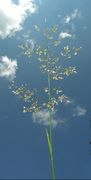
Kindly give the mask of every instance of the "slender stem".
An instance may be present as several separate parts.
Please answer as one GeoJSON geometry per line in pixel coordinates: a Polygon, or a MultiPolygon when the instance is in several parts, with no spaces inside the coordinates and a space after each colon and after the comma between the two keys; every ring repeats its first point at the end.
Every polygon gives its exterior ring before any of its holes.
{"type": "MultiPolygon", "coordinates": [[[[47,129],[45,129],[46,133],[47,139],[49,150],[50,155],[51,165],[52,176],[53,180],[56,180],[55,173],[54,162],[53,153],[53,149],[52,134],[52,110],[50,104],[51,106],[51,81],[50,72],[47,72],[48,82],[48,89],[49,93],[48,91],[49,105],[48,109],[49,111],[49,116],[50,126],[49,133],[47,129]]],[[[48,66],[49,55],[47,54],[46,62],[47,64],[46,65],[48,66]]],[[[49,49],[49,47],[46,48],[49,49]]],[[[48,45],[48,42],[47,43],[48,45]]]]}
{"type": "MultiPolygon", "coordinates": [[[[53,153],[53,149],[52,136],[52,111],[50,107],[49,110],[49,115],[50,125],[49,138],[51,148],[50,146],[49,148],[51,161],[51,164],[52,176],[54,180],[56,179],[55,175],[54,162],[53,153]]],[[[51,80],[49,72],[48,75],[48,82],[49,96],[49,104],[51,101],[51,80]]]]}
{"type": "Polygon", "coordinates": [[[51,150],[51,161],[52,175],[54,180],[56,179],[55,175],[54,162],[53,153],[53,149],[52,136],[52,112],[50,110],[50,136],[51,150]]]}
{"type": "MultiPolygon", "coordinates": [[[[52,144],[52,112],[50,108],[49,107],[49,112],[50,126],[50,138],[52,144]]],[[[49,97],[49,104],[51,101],[51,83],[50,74],[48,72],[48,83],[49,97]]]]}

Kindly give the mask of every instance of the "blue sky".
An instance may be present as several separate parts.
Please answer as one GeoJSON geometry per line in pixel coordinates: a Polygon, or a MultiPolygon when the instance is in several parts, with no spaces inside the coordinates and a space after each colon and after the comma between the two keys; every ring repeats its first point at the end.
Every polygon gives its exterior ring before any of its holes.
{"type": "MultiPolygon", "coordinates": [[[[30,29],[31,32],[29,38],[29,40],[37,39],[40,43],[44,43],[42,35],[37,28],[40,27],[42,32],[46,27],[50,28],[55,25],[58,25],[59,29],[59,36],[57,36],[63,40],[63,46],[68,43],[71,47],[81,47],[80,52],[67,61],[67,59],[62,62],[66,67],[66,63],[69,63],[77,68],[77,74],[64,78],[64,80],[58,82],[58,87],[62,86],[64,93],[70,98],[68,102],[62,103],[61,102],[57,108],[59,113],[53,115],[53,142],[55,165],[55,172],[58,179],[91,179],[91,157],[90,152],[91,148],[89,144],[91,137],[90,120],[91,122],[91,93],[91,86],[90,82],[91,72],[90,54],[91,40],[90,36],[91,28],[91,23],[90,19],[91,15],[90,9],[91,5],[91,0],[55,0],[57,1],[49,0],[34,0],[34,3],[30,0],[22,0],[18,1],[4,0],[0,4],[0,15],[1,19],[0,26],[0,178],[2,179],[6,178],[11,179],[15,178],[28,179],[51,179],[51,168],[47,142],[45,133],[45,129],[49,124],[48,115],[48,111],[44,109],[37,113],[23,113],[23,107],[27,104],[22,101],[22,99],[14,95],[9,87],[10,87],[13,80],[19,86],[26,83],[28,88],[31,86],[40,90],[41,101],[46,100],[41,90],[45,87],[47,81],[46,76],[41,74],[38,68],[38,63],[36,60],[36,55],[34,55],[35,60],[31,61],[28,57],[23,55],[21,49],[17,46],[26,42],[23,35],[28,33],[30,29]]],[[[34,41],[30,41],[32,48],[34,45],[34,41]]],[[[54,86],[56,86],[56,82],[54,82],[54,86]]],[[[57,54],[57,48],[55,52],[57,54]]]]}

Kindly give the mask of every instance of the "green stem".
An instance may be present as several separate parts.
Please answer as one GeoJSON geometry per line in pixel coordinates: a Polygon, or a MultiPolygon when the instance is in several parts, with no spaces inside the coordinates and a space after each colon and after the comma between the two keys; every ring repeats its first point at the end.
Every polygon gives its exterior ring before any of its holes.
{"type": "MultiPolygon", "coordinates": [[[[52,136],[52,111],[50,107],[49,110],[49,115],[50,125],[50,129],[49,134],[46,128],[46,132],[47,138],[49,148],[51,163],[51,167],[53,180],[57,179],[56,178],[55,175],[54,162],[53,153],[53,149],[52,136]]],[[[49,104],[51,101],[51,82],[50,75],[48,72],[48,82],[49,96],[49,104]]]]}
{"type": "MultiPolygon", "coordinates": [[[[50,155],[51,165],[52,176],[53,180],[56,180],[55,174],[54,161],[53,154],[53,150],[52,135],[52,115],[51,100],[51,81],[50,72],[47,72],[48,80],[48,87],[49,93],[48,91],[49,105],[48,109],[49,111],[49,116],[50,126],[49,133],[47,129],[45,129],[46,133],[47,139],[49,150],[50,155]]],[[[49,55],[47,53],[46,64],[48,66],[49,55]]]]}
{"type": "MultiPolygon", "coordinates": [[[[50,127],[50,135],[51,145],[52,143],[52,112],[49,106],[49,113],[50,127]]],[[[51,101],[51,83],[50,74],[48,72],[48,82],[49,96],[49,104],[51,101]]]]}
{"type": "Polygon", "coordinates": [[[52,171],[52,175],[54,180],[56,179],[55,174],[54,163],[53,152],[53,148],[52,135],[52,111],[49,112],[50,120],[50,136],[51,150],[51,163],[52,171]]]}

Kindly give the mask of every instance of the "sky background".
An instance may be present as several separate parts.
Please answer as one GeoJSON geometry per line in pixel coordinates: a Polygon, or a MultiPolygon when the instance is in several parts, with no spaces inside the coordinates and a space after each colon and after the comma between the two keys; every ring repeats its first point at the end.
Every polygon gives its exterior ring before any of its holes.
{"type": "MultiPolygon", "coordinates": [[[[1,18],[0,27],[0,178],[3,179],[5,178],[10,179],[19,178],[24,179],[51,179],[51,170],[49,152],[45,132],[45,128],[48,121],[47,112],[43,111],[40,116],[35,115],[35,120],[32,113],[23,113],[22,110],[25,104],[22,100],[13,94],[9,88],[13,79],[19,85],[26,83],[30,88],[30,84],[38,89],[44,87],[46,80],[40,74],[37,68],[37,60],[31,63],[29,58],[23,55],[18,45],[25,42],[22,35],[31,30],[32,34],[30,37],[39,38],[41,44],[43,41],[42,36],[39,36],[38,32],[34,29],[34,25],[38,26],[42,29],[58,24],[60,28],[60,34],[65,32],[67,36],[71,33],[71,38],[64,36],[64,41],[78,47],[82,47],[79,54],[73,57],[71,63],[72,65],[77,67],[78,73],[66,78],[61,82],[59,82],[59,86],[61,85],[66,95],[70,97],[70,103],[66,104],[66,103],[58,106],[58,113],[57,118],[55,115],[54,124],[58,117],[59,123],[57,127],[57,123],[53,131],[53,142],[55,165],[55,171],[57,179],[91,179],[91,157],[90,153],[91,149],[89,142],[91,139],[91,130],[90,126],[91,116],[91,85],[90,81],[91,75],[91,64],[90,60],[91,56],[91,40],[90,36],[91,28],[91,23],[90,19],[91,15],[91,0],[55,0],[57,1],[49,0],[35,0],[34,3],[29,0],[12,1],[10,0],[3,0],[3,2],[0,0],[0,20],[1,18]],[[45,117],[43,122],[43,116],[45,117]]],[[[43,93],[40,98],[44,98],[43,93]]]]}

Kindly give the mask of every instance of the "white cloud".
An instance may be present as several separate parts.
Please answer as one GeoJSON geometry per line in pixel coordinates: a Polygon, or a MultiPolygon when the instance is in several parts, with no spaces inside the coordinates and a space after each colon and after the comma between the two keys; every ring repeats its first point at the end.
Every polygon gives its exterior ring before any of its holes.
{"type": "Polygon", "coordinates": [[[13,80],[15,77],[16,72],[17,68],[17,61],[16,60],[12,60],[10,59],[6,56],[2,56],[0,59],[0,77],[4,77],[10,80],[13,80]]]}
{"type": "Polygon", "coordinates": [[[22,26],[28,14],[34,13],[36,11],[36,7],[33,2],[32,0],[19,0],[19,3],[17,4],[15,4],[11,1],[13,0],[0,0],[0,38],[6,38],[8,36],[12,36],[16,31],[20,31],[22,28],[22,26]]]}
{"type": "Polygon", "coordinates": [[[71,15],[71,19],[74,19],[80,17],[80,15],[81,15],[79,10],[77,9],[75,9],[71,15]]]}
{"type": "Polygon", "coordinates": [[[64,22],[65,24],[69,24],[70,22],[71,21],[75,19],[80,17],[81,15],[80,11],[77,9],[75,9],[71,14],[64,17],[64,22]]]}
{"type": "MultiPolygon", "coordinates": [[[[49,115],[49,111],[45,109],[42,110],[38,112],[34,113],[33,114],[33,122],[36,123],[37,123],[44,126],[49,126],[50,124],[49,115]]],[[[55,113],[53,113],[52,126],[54,128],[58,126],[58,124],[64,125],[63,124],[65,123],[63,119],[59,121],[58,119],[57,121],[55,117],[54,119],[55,113]]]]}
{"type": "Polygon", "coordinates": [[[59,35],[59,39],[63,39],[72,37],[72,35],[66,32],[61,32],[59,35]]]}
{"type": "Polygon", "coordinates": [[[79,116],[77,117],[81,116],[85,116],[87,112],[88,111],[84,108],[78,105],[77,107],[73,109],[73,116],[79,116]]]}

